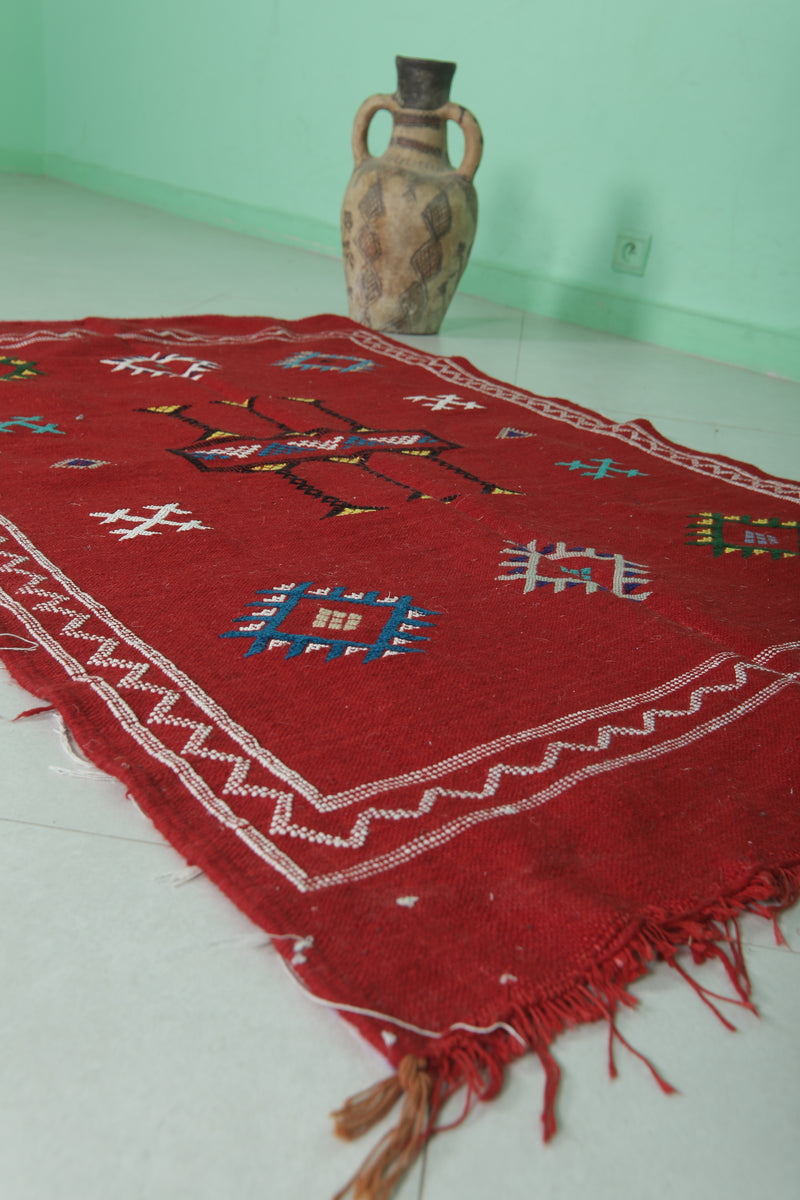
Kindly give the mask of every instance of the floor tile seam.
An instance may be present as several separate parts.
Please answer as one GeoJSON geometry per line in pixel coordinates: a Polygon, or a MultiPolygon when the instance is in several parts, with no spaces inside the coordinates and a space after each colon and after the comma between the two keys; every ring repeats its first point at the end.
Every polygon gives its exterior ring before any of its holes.
{"type": "Polygon", "coordinates": [[[95,837],[132,843],[137,845],[150,846],[163,850],[169,848],[168,843],[150,838],[139,838],[126,835],[110,833],[98,830],[82,829],[74,827],[27,820],[19,818],[0,815],[0,823],[44,830],[50,832],[76,834],[80,836],[95,837]]]}
{"type": "Polygon", "coordinates": [[[789,943],[783,946],[774,945],[772,946],[753,941],[750,941],[743,937],[742,940],[742,947],[749,953],[764,951],[772,954],[777,953],[793,955],[800,960],[800,947],[796,948],[789,943]]]}

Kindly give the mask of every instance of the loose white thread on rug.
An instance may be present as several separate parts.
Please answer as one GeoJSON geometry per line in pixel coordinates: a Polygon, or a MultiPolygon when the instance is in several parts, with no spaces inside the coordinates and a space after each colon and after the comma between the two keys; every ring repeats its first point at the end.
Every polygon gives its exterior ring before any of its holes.
{"type": "Polygon", "coordinates": [[[38,644],[13,633],[4,633],[0,635],[0,639],[12,638],[27,643],[23,646],[18,646],[6,645],[0,640],[0,649],[7,651],[31,652],[38,649],[38,644]]]}
{"type": "Polygon", "coordinates": [[[323,999],[311,991],[291,968],[284,959],[280,959],[281,965],[309,999],[318,1004],[338,1011],[351,1013],[376,1019],[428,1038],[441,1039],[454,1030],[462,1030],[476,1034],[489,1034],[502,1029],[527,1049],[528,1045],[521,1035],[511,1026],[504,1022],[498,1022],[486,1027],[479,1027],[462,1022],[457,1022],[448,1027],[446,1031],[439,1032],[428,1030],[387,1014],[348,1004],[323,999]]]}
{"type": "MultiPolygon", "coordinates": [[[[306,950],[310,950],[314,944],[314,938],[312,935],[302,936],[291,934],[277,935],[269,933],[267,935],[271,941],[280,940],[294,940],[293,955],[291,962],[292,966],[296,966],[301,965],[307,961],[306,950]]],[[[285,960],[281,958],[281,963],[286,966],[285,960]]]]}
{"type": "MultiPolygon", "coordinates": [[[[152,823],[131,792],[127,789],[125,795],[126,799],[141,818],[145,822],[152,828],[152,823]]],[[[157,878],[169,878],[175,873],[169,872],[157,878]]],[[[179,870],[178,874],[182,874],[179,870]]]]}
{"type": "MultiPolygon", "coordinates": [[[[196,866],[188,866],[173,872],[169,872],[158,875],[156,878],[159,882],[168,882],[174,887],[181,887],[204,874],[203,870],[196,866]]],[[[129,796],[132,802],[142,816],[145,816],[138,804],[129,796]]]]}
{"type": "Polygon", "coordinates": [[[211,944],[215,946],[228,945],[263,947],[277,940],[290,940],[294,942],[291,962],[293,966],[299,966],[307,961],[306,951],[310,950],[314,944],[314,938],[311,934],[306,936],[289,933],[280,935],[260,930],[231,939],[225,939],[211,944]]]}
{"type": "Polygon", "coordinates": [[[62,716],[57,713],[55,715],[58,723],[59,739],[66,755],[82,769],[78,771],[63,767],[50,765],[49,770],[58,775],[81,779],[98,780],[110,778],[107,774],[95,766],[80,753],[62,716]]]}
{"type": "Polygon", "coordinates": [[[78,771],[67,768],[50,765],[48,769],[59,776],[96,781],[105,777],[103,774],[97,771],[88,770],[78,771]]]}
{"type": "Polygon", "coordinates": [[[291,962],[292,966],[298,966],[303,964],[307,961],[306,950],[310,950],[313,946],[314,942],[313,936],[306,936],[308,937],[296,940],[293,949],[293,956],[291,962]]]}

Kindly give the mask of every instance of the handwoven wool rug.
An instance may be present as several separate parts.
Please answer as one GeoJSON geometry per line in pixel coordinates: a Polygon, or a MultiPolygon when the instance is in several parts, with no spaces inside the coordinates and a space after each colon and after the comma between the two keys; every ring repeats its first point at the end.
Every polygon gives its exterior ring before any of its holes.
{"type": "Polygon", "coordinates": [[[800,811],[796,799],[800,705],[800,487],[750,467],[669,444],[644,420],[619,425],[564,400],[540,397],[485,377],[463,360],[430,356],[330,315],[295,322],[208,317],[4,325],[0,338],[0,653],[19,682],[59,710],[84,753],[121,781],[170,842],[269,934],[301,984],[339,1009],[388,1058],[396,1073],[337,1113],[338,1131],[354,1137],[403,1100],[399,1122],[375,1149],[351,1185],[362,1197],[386,1197],[432,1131],[444,1100],[463,1085],[466,1098],[494,1096],[507,1063],[531,1050],[545,1067],[544,1136],[554,1132],[558,1068],[549,1048],[559,1032],[581,1021],[613,1019],[632,982],[661,958],[712,1001],[683,961],[723,960],[740,1004],[751,1004],[735,918],[746,910],[770,915],[795,900],[800,882],[800,811]]]}

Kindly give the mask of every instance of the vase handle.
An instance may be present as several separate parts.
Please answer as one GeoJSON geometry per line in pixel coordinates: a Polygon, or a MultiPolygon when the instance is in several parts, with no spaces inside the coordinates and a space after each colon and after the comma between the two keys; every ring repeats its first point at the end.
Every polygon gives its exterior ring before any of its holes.
{"type": "Polygon", "coordinates": [[[386,110],[393,114],[398,108],[393,96],[386,94],[377,94],[368,98],[362,103],[355,116],[352,134],[352,147],[355,166],[357,169],[370,155],[367,140],[367,136],[369,125],[376,112],[382,109],[386,110]]]}
{"type": "Polygon", "coordinates": [[[452,120],[460,126],[464,135],[465,143],[464,157],[456,173],[471,182],[481,160],[483,149],[483,138],[480,126],[477,120],[470,111],[462,106],[450,102],[437,111],[446,119],[452,120]]]}

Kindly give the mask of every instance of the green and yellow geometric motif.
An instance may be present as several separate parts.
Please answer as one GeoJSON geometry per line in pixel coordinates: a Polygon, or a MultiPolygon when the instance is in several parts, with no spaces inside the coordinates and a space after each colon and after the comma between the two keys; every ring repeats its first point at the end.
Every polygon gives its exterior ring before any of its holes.
{"type": "Polygon", "coordinates": [[[0,356],[0,381],[5,381],[29,378],[45,373],[36,369],[36,364],[22,359],[0,356]]]}
{"type": "Polygon", "coordinates": [[[725,554],[738,553],[744,558],[767,554],[774,560],[800,555],[800,520],[782,520],[778,517],[754,518],[748,515],[730,515],[708,512],[692,513],[688,528],[691,536],[687,541],[687,545],[710,546],[715,557],[725,554]]]}

